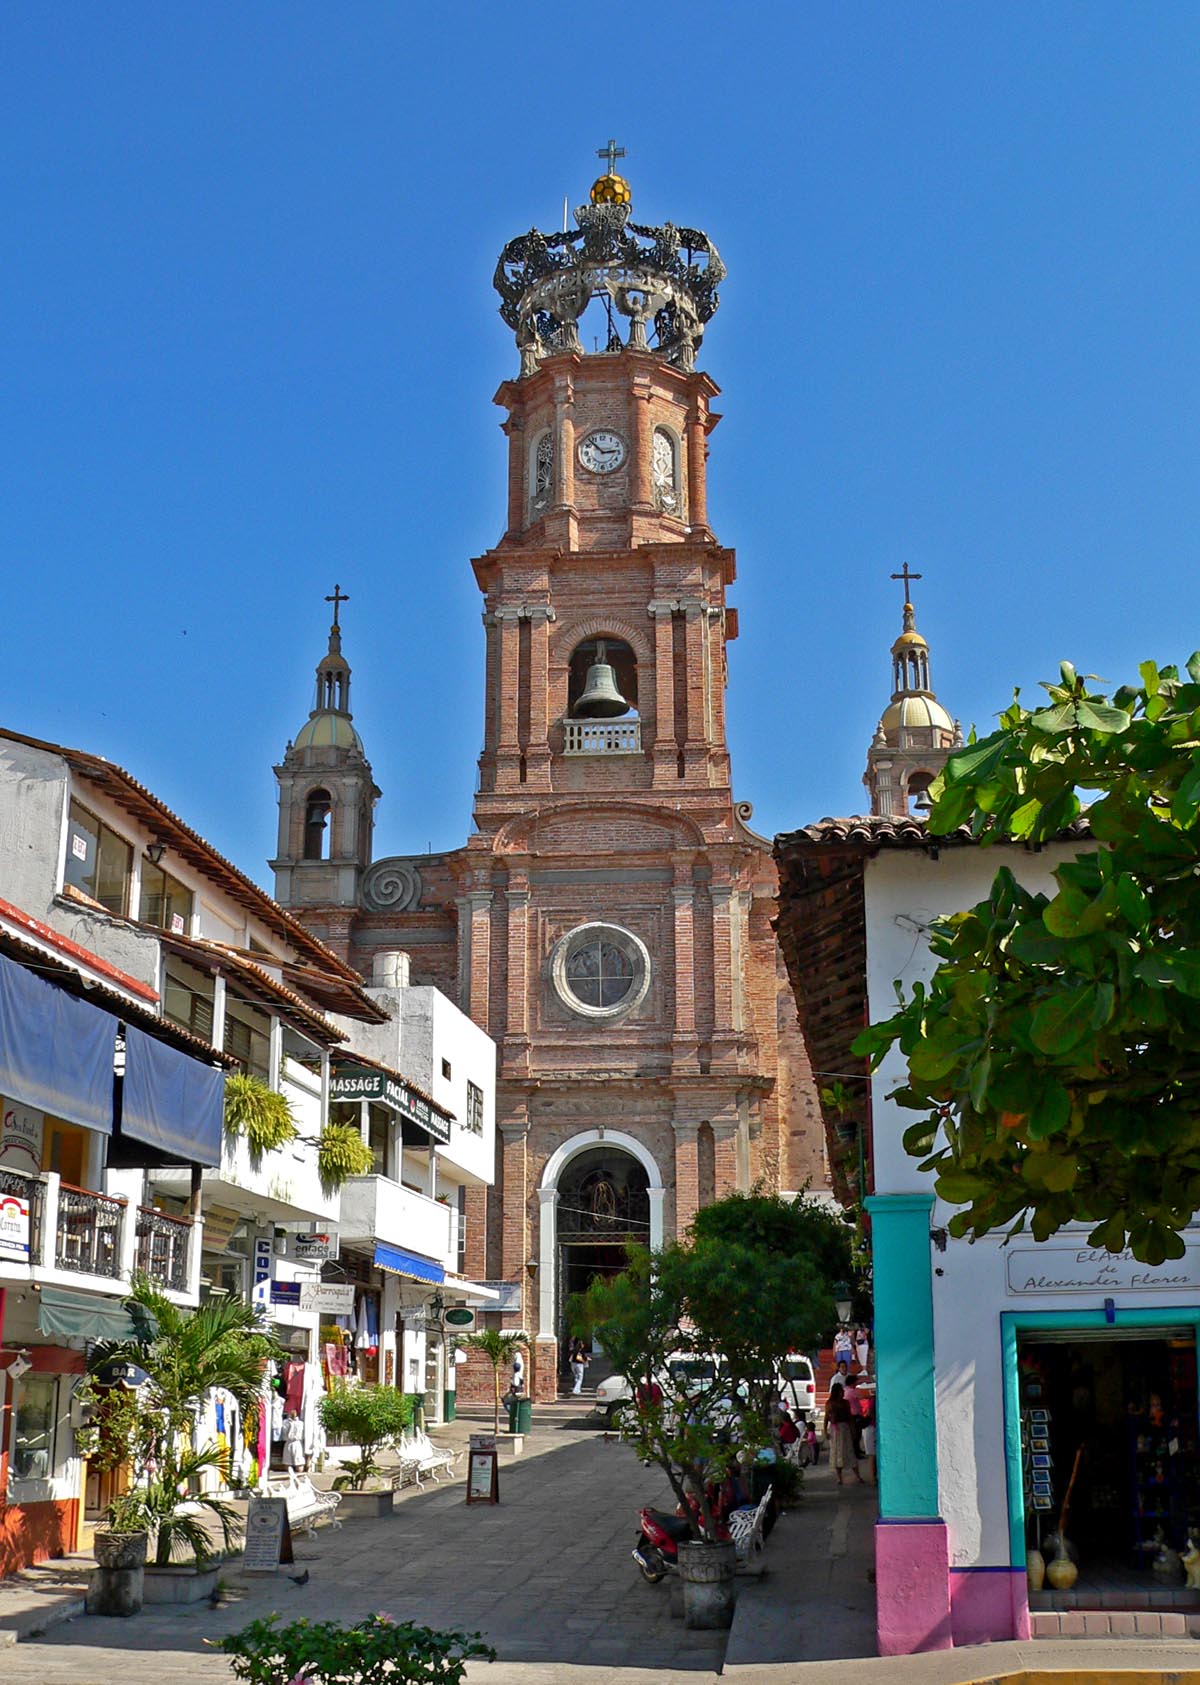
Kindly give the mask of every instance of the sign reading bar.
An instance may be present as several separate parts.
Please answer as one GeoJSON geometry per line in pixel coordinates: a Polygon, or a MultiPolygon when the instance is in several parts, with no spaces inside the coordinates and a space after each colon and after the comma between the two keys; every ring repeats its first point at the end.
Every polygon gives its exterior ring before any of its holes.
{"type": "Polygon", "coordinates": [[[1013,1248],[1006,1250],[1006,1275],[1008,1296],[1031,1294],[1082,1294],[1109,1295],[1127,1292],[1188,1292],[1200,1284],[1200,1246],[1188,1244],[1184,1257],[1153,1266],[1137,1261],[1129,1250],[1116,1254],[1084,1244],[1076,1247],[1044,1245],[1013,1248]]]}
{"type": "Polygon", "coordinates": [[[450,1139],[449,1122],[438,1113],[434,1112],[427,1101],[405,1084],[384,1071],[367,1067],[346,1065],[338,1067],[330,1081],[330,1099],[340,1101],[373,1100],[382,1102],[420,1126],[433,1138],[447,1144],[450,1139]]]}
{"type": "Polygon", "coordinates": [[[479,1503],[494,1504],[499,1502],[498,1487],[498,1454],[494,1435],[471,1434],[469,1444],[469,1460],[466,1497],[467,1504],[479,1503]]]}
{"type": "Polygon", "coordinates": [[[28,1263],[30,1255],[30,1201],[12,1193],[0,1194],[0,1258],[28,1263]]]}
{"type": "Polygon", "coordinates": [[[354,1308],[355,1290],[352,1285],[317,1283],[304,1283],[300,1289],[299,1308],[303,1311],[313,1311],[323,1315],[350,1315],[354,1308]]]}
{"type": "Polygon", "coordinates": [[[281,1563],[294,1563],[294,1556],[285,1498],[250,1497],[245,1527],[243,1571],[247,1573],[275,1573],[281,1563]]]}

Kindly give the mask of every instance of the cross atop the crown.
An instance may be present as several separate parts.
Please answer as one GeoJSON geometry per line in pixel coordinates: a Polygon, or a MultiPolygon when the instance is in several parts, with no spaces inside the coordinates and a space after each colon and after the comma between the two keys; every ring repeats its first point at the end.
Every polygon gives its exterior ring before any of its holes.
{"type": "Polygon", "coordinates": [[[607,160],[607,172],[610,176],[616,173],[616,160],[626,156],[626,148],[618,147],[614,139],[610,138],[608,145],[597,150],[597,157],[607,160]]]}
{"type": "Polygon", "coordinates": [[[339,626],[339,608],[341,603],[349,600],[349,595],[340,593],[340,584],[335,584],[334,593],[326,596],[324,600],[333,603],[334,607],[333,614],[333,624],[335,628],[339,626]]]}
{"type": "Polygon", "coordinates": [[[900,573],[892,573],[890,577],[894,580],[903,580],[905,589],[905,600],[906,604],[911,601],[910,582],[923,577],[921,573],[910,572],[906,560],[900,573]]]}

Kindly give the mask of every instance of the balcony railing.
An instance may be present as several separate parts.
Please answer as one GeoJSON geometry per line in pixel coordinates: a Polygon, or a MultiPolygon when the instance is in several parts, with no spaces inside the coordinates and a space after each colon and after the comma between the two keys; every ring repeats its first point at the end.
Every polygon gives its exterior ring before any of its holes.
{"type": "Polygon", "coordinates": [[[636,718],[631,720],[570,719],[564,720],[564,755],[603,755],[641,753],[641,720],[636,718]]]}
{"type": "Polygon", "coordinates": [[[59,1269],[113,1279],[121,1277],[121,1229],[127,1205],[126,1200],[61,1183],[60,1187],[56,1231],[55,1263],[59,1269]]]}
{"type": "Polygon", "coordinates": [[[136,1270],[169,1290],[186,1293],[189,1283],[189,1252],[192,1224],[190,1220],[172,1217],[147,1207],[138,1207],[137,1228],[136,1270]]]}
{"type": "Polygon", "coordinates": [[[0,1275],[26,1265],[52,1281],[56,1274],[65,1274],[104,1292],[123,1292],[136,1274],[143,1274],[162,1290],[195,1300],[199,1289],[201,1225],[187,1217],[174,1217],[154,1209],[133,1204],[129,1198],[67,1184],[54,1171],[31,1175],[0,1167],[0,1195],[15,1195],[29,1205],[29,1247],[27,1259],[18,1258],[10,1245],[0,1257],[0,1275]]]}

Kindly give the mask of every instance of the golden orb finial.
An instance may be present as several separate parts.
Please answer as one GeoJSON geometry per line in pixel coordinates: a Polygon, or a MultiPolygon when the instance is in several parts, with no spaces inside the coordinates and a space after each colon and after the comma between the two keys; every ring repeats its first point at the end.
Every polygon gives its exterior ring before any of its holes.
{"type": "Polygon", "coordinates": [[[627,181],[622,177],[614,173],[608,173],[596,180],[590,191],[590,200],[593,205],[610,204],[627,206],[631,204],[631,190],[627,181]]]}

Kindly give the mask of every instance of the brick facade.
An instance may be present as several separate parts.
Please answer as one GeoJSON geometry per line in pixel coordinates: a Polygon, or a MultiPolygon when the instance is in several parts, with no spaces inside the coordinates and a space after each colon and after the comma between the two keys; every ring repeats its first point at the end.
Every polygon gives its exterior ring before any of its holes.
{"type": "MultiPolygon", "coordinates": [[[[496,1039],[499,1051],[497,1174],[484,1225],[472,1195],[470,1234],[485,1238],[468,1260],[473,1277],[521,1282],[524,1313],[504,1319],[533,1335],[530,1369],[535,1397],[555,1396],[561,1332],[558,1246],[545,1247],[544,1184],[551,1156],[619,1134],[635,1142],[648,1165],[664,1239],[684,1230],[701,1200],[758,1183],[781,1189],[828,1185],[818,1104],[773,931],[777,879],[768,843],[749,829],[732,795],[725,729],[726,642],[736,634],[736,613],[725,602],[736,564],[707,527],[706,462],[716,388],[706,375],[670,367],[645,351],[558,353],[498,392],[510,453],[507,531],[473,566],[484,601],[487,694],[474,833],[459,852],[419,858],[420,903],[398,911],[361,906],[348,926],[331,905],[295,909],[367,975],[375,948],[406,948],[414,981],[438,984],[496,1039]],[[625,753],[565,753],[571,653],[597,636],[627,645],[635,662],[640,747],[625,753]],[[558,945],[589,921],[628,931],[649,955],[649,984],[635,1006],[606,1020],[581,1016],[556,988],[551,968],[558,945]],[[615,473],[588,473],[577,448],[594,427],[620,434],[627,455],[615,473]],[[656,429],[670,438],[677,469],[675,508],[656,502],[650,459],[656,429]],[[552,482],[535,497],[538,454],[553,456],[552,482]]],[[[464,1396],[480,1396],[486,1377],[471,1364],[459,1376],[464,1396]]]]}

